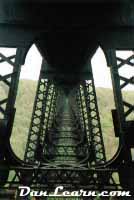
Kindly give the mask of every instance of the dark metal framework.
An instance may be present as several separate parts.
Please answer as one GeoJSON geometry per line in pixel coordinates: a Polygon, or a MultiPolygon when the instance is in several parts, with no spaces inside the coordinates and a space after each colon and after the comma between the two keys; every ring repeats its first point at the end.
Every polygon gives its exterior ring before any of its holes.
{"type": "Polygon", "coordinates": [[[133,70],[131,75],[127,76],[122,74],[121,70],[127,67],[134,68],[134,59],[133,48],[134,36],[133,32],[134,22],[134,4],[130,1],[111,1],[108,3],[104,0],[103,3],[95,0],[87,4],[50,5],[43,1],[22,1],[19,3],[15,0],[11,4],[7,1],[0,0],[0,47],[16,48],[15,55],[6,55],[0,52],[0,64],[6,63],[12,67],[12,72],[5,75],[0,75],[0,79],[1,87],[6,88],[5,96],[0,98],[0,187],[3,187],[3,192],[7,188],[14,189],[18,188],[18,185],[27,185],[37,189],[41,188],[46,189],[50,192],[54,190],[56,186],[63,185],[65,189],[70,191],[80,189],[101,191],[102,190],[116,190],[118,189],[134,191],[134,157],[133,153],[134,147],[134,104],[132,100],[126,98],[124,89],[130,84],[133,88],[134,82],[133,70]],[[24,159],[22,160],[17,157],[13,151],[10,142],[16,109],[15,105],[18,88],[21,66],[25,63],[25,59],[29,48],[34,42],[43,57],[41,70],[39,78],[28,135],[24,159]],[[105,151],[101,126],[95,86],[91,63],[91,59],[100,44],[103,49],[111,73],[115,106],[112,112],[115,136],[119,138],[119,147],[117,152],[111,160],[107,161],[105,151]],[[117,50],[127,50],[131,50],[132,54],[128,58],[124,59],[117,54],[117,50]],[[115,172],[119,177],[119,183],[113,180],[115,172]]]}
{"type": "Polygon", "coordinates": [[[21,63],[22,58],[24,55],[24,53],[25,49],[18,48],[17,50],[16,48],[16,53],[15,55],[7,56],[1,53],[0,54],[0,62],[1,64],[5,62],[7,63],[13,68],[12,73],[4,75],[0,75],[0,81],[4,83],[9,88],[8,91],[7,98],[1,100],[0,103],[0,108],[1,114],[4,116],[1,118],[7,119],[10,115],[10,114],[15,112],[13,112],[15,101],[16,96],[17,92],[17,89],[19,78],[21,63]],[[5,103],[5,107],[4,105],[5,103]]]}
{"type": "Polygon", "coordinates": [[[120,56],[120,58],[117,54],[118,51],[115,49],[108,52],[109,53],[110,63],[108,63],[112,66],[110,67],[114,93],[115,103],[116,109],[112,111],[113,115],[113,120],[115,129],[115,133],[118,138],[119,136],[119,140],[120,144],[119,145],[120,153],[115,160],[115,164],[120,168],[118,169],[120,180],[121,186],[126,189],[133,190],[134,186],[132,179],[134,178],[133,171],[134,163],[132,157],[131,148],[134,148],[133,136],[134,124],[134,106],[133,102],[129,99],[125,99],[125,91],[122,91],[130,84],[133,88],[134,82],[134,78],[133,74],[129,74],[129,78],[126,73],[122,75],[121,70],[123,68],[127,67],[127,69],[129,68],[133,68],[134,64],[133,63],[133,59],[134,57],[132,49],[128,58],[124,59],[120,56]],[[127,169],[128,173],[126,176],[125,170],[127,169]],[[120,163],[121,166],[119,166],[119,163],[117,165],[116,161],[120,163]]]}
{"type": "Polygon", "coordinates": [[[14,105],[16,97],[21,66],[23,58],[26,52],[25,49],[16,49],[16,55],[7,57],[0,53],[1,58],[0,62],[8,62],[13,68],[13,72],[9,74],[0,77],[0,80],[9,87],[8,96],[0,101],[0,111],[2,115],[1,124],[1,153],[0,157],[1,167],[1,172],[0,176],[2,185],[8,184],[8,187],[15,188],[20,184],[29,185],[36,188],[39,186],[47,189],[51,191],[60,184],[64,185],[66,189],[72,190],[81,188],[101,190],[106,188],[110,190],[118,188],[120,186],[125,189],[133,190],[133,162],[130,148],[134,148],[132,131],[134,125],[133,121],[134,107],[132,102],[128,102],[124,99],[122,90],[129,84],[133,85],[134,76],[126,77],[119,74],[119,70],[126,64],[133,68],[133,63],[134,55],[125,60],[116,56],[114,49],[108,51],[112,79],[114,92],[116,109],[112,111],[115,131],[120,140],[119,150],[114,158],[110,162],[106,162],[105,150],[104,146],[96,95],[93,77],[92,75],[90,80],[82,81],[75,88],[71,89],[69,94],[66,94],[62,88],[53,80],[49,80],[44,77],[44,62],[43,62],[38,84],[28,138],[25,155],[24,162],[18,159],[12,151],[9,143],[14,119],[15,109],[14,105]],[[112,174],[116,172],[119,174],[120,182],[119,186],[113,181],[112,174]],[[126,179],[124,171],[127,167],[130,179],[126,179]],[[12,180],[8,180],[8,174],[13,171],[14,175],[12,180]]]}
{"type": "Polygon", "coordinates": [[[93,80],[89,80],[80,85],[79,94],[79,104],[81,104],[82,113],[84,122],[87,130],[86,131],[87,136],[90,142],[91,147],[92,155],[94,155],[93,162],[94,160],[95,164],[100,164],[105,162],[106,160],[105,151],[104,146],[102,133],[101,129],[100,120],[97,103],[97,100],[94,85],[93,80]],[[85,105],[82,104],[86,103],[85,104],[85,105]]]}

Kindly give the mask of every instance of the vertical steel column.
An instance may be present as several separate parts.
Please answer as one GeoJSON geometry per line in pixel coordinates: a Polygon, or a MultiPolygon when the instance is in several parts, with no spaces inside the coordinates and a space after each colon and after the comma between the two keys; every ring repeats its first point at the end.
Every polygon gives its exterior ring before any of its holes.
{"type": "Polygon", "coordinates": [[[93,77],[92,78],[89,82],[85,82],[83,87],[84,87],[85,98],[86,106],[88,117],[88,121],[90,129],[91,139],[91,145],[94,149],[95,156],[95,160],[96,164],[100,164],[105,162],[106,160],[105,149],[104,145],[102,132],[100,120],[99,111],[97,102],[97,98],[95,88],[93,77]]]}
{"type": "Polygon", "coordinates": [[[0,54],[0,59],[1,57],[0,63],[7,62],[11,67],[12,65],[13,69],[12,73],[5,75],[4,76],[0,75],[0,81],[1,81],[9,87],[7,98],[1,101],[0,102],[0,111],[3,115],[4,119],[7,119],[10,112],[10,115],[13,112],[14,108],[14,106],[16,98],[18,86],[20,73],[21,69],[21,66],[24,62],[24,58],[26,51],[26,49],[24,48],[19,48],[17,49],[16,50],[16,54],[11,56],[7,57],[1,53],[0,54]],[[3,103],[4,104],[6,104],[5,109],[2,108],[3,103]],[[11,61],[14,59],[16,61],[11,61]]]}
{"type": "Polygon", "coordinates": [[[19,47],[16,51],[16,53],[14,65],[12,61],[8,62],[7,60],[7,62],[13,66],[13,71],[10,86],[8,97],[8,99],[5,112],[5,119],[7,114],[8,116],[8,113],[11,113],[14,106],[17,94],[19,80],[21,68],[22,63],[23,65],[23,60],[25,53],[26,49],[20,48],[19,47]]]}
{"type": "Polygon", "coordinates": [[[26,162],[33,163],[37,161],[38,162],[44,159],[45,141],[47,134],[49,130],[52,125],[55,115],[54,110],[56,105],[55,104],[56,99],[57,95],[57,91],[53,81],[48,80],[44,78],[44,68],[45,63],[43,60],[41,70],[36,93],[31,122],[28,137],[25,153],[24,159],[26,162]]]}
{"type": "MultiPolygon", "coordinates": [[[[0,81],[1,81],[8,86],[8,90],[7,97],[0,101],[0,112],[1,116],[0,123],[0,160],[1,164],[4,163],[8,162],[10,160],[11,162],[11,155],[8,155],[7,147],[10,143],[10,138],[12,131],[14,121],[15,113],[15,107],[14,107],[16,99],[18,86],[20,73],[21,69],[21,65],[24,64],[24,61],[26,53],[26,49],[24,48],[19,48],[17,49],[16,50],[16,54],[8,57],[1,53],[0,54],[0,63],[6,62],[7,63],[11,66],[12,66],[13,69],[11,73],[3,76],[1,74],[0,77],[0,81]],[[14,58],[14,62],[13,60],[14,58]]],[[[0,182],[4,184],[4,180],[5,182],[8,177],[8,174],[5,169],[5,171],[2,171],[0,175],[0,182]]]]}
{"type": "Polygon", "coordinates": [[[47,80],[42,77],[42,68],[44,67],[44,63],[42,63],[42,65],[40,75],[38,82],[38,84],[35,99],[33,110],[33,112],[30,126],[29,131],[27,143],[25,153],[24,160],[28,162],[34,162],[35,160],[35,155],[37,146],[41,144],[38,143],[41,142],[42,138],[44,135],[44,121],[46,113],[46,105],[49,91],[50,85],[50,81],[47,80]]]}
{"type": "Polygon", "coordinates": [[[38,144],[38,139],[40,136],[38,135],[42,134],[42,128],[43,124],[42,120],[44,120],[45,111],[45,107],[47,96],[49,84],[46,80],[42,80],[41,77],[39,79],[37,91],[36,95],[35,100],[33,111],[30,128],[29,131],[28,137],[27,144],[25,152],[24,160],[28,162],[34,162],[35,158],[35,151],[38,144]],[[41,99],[40,96],[40,95],[42,95],[41,99]]]}
{"type": "Polygon", "coordinates": [[[97,103],[97,99],[95,89],[93,78],[90,80],[82,82],[79,89],[80,107],[81,112],[85,131],[86,131],[87,136],[91,150],[94,155],[94,164],[100,164],[105,162],[106,161],[105,150],[104,146],[102,133],[100,121],[99,112],[97,103]]]}
{"type": "Polygon", "coordinates": [[[124,76],[126,75],[121,75],[119,70],[125,66],[126,65],[131,66],[129,67],[134,67],[134,63],[131,61],[134,59],[134,55],[133,54],[126,59],[121,58],[116,55],[116,49],[112,49],[107,51],[107,55],[109,56],[109,61],[111,73],[113,87],[114,95],[116,110],[114,110],[113,121],[116,117],[116,123],[114,123],[116,135],[120,136],[119,137],[120,144],[120,148],[122,148],[122,152],[120,158],[121,167],[119,168],[119,172],[120,182],[123,187],[123,188],[128,189],[132,191],[134,190],[134,186],[133,182],[134,178],[134,172],[133,174],[134,168],[134,163],[132,159],[131,150],[131,148],[134,148],[134,139],[133,135],[134,129],[134,104],[125,100],[124,99],[123,89],[129,84],[133,85],[134,83],[134,75],[133,75],[128,78],[124,76]]]}
{"type": "MultiPolygon", "coordinates": [[[[131,61],[134,57],[134,55],[132,56],[131,56],[125,60],[122,59],[116,56],[116,50],[109,50],[108,53],[109,53],[110,65],[111,74],[113,87],[115,103],[117,114],[119,128],[118,132],[120,140],[120,144],[124,146],[125,146],[125,135],[128,123],[130,120],[127,119],[128,116],[131,115],[134,117],[134,105],[125,101],[123,97],[123,89],[129,84],[134,84],[134,76],[130,77],[129,79],[124,77],[119,74],[119,69],[125,65],[126,64],[132,67],[133,67],[133,63],[131,63],[131,61]],[[129,108],[128,109],[126,112],[125,107],[129,108]],[[125,82],[122,84],[121,80],[125,82]],[[119,63],[117,62],[120,61],[119,63]]],[[[133,119],[132,120],[133,122],[133,119]]]]}

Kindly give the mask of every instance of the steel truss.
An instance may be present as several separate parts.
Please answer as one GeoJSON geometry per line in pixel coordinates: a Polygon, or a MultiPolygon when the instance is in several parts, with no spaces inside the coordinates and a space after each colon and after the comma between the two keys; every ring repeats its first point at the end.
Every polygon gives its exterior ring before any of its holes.
{"type": "MultiPolygon", "coordinates": [[[[2,86],[4,89],[6,88],[5,96],[7,96],[0,100],[0,161],[1,165],[5,165],[7,166],[11,164],[13,162],[12,157],[12,151],[10,145],[10,138],[12,131],[14,121],[15,111],[16,111],[15,107],[15,103],[17,92],[21,67],[23,63],[24,57],[26,53],[26,49],[22,48],[17,48],[14,55],[6,56],[5,54],[1,53],[0,54],[0,63],[1,65],[6,63],[8,65],[12,68],[11,73],[3,75],[0,75],[0,82],[2,86]]],[[[4,184],[7,180],[9,173],[9,168],[8,170],[4,168],[1,172],[0,176],[0,180],[1,178],[0,184],[4,184]]]]}
{"type": "Polygon", "coordinates": [[[109,61],[111,73],[115,103],[116,109],[112,111],[115,131],[116,136],[119,137],[119,150],[120,152],[113,163],[118,167],[119,167],[118,172],[119,172],[120,182],[123,188],[126,189],[133,191],[134,190],[134,186],[133,182],[134,176],[133,172],[134,168],[134,162],[132,158],[133,157],[131,151],[132,148],[134,148],[134,139],[133,135],[134,127],[134,104],[132,99],[132,101],[129,99],[125,99],[125,93],[124,89],[129,85],[133,86],[134,84],[134,76],[130,74],[128,78],[127,73],[122,75],[122,74],[121,70],[127,67],[128,70],[128,68],[132,68],[134,67],[133,58],[134,60],[134,55],[132,50],[131,49],[131,54],[128,58],[124,59],[120,56],[117,55],[117,51],[115,48],[114,50],[110,50],[107,52],[109,56],[109,61]],[[128,172],[126,176],[126,171],[128,172]]]}
{"type": "Polygon", "coordinates": [[[52,82],[44,79],[42,78],[42,74],[41,74],[38,82],[38,86],[36,95],[35,100],[34,106],[31,123],[29,132],[28,137],[24,160],[27,162],[31,162],[31,163],[37,160],[40,161],[41,158],[42,160],[43,152],[43,147],[44,145],[47,132],[48,132],[52,125],[56,110],[55,109],[55,105],[57,96],[57,92],[52,82]]]}
{"type": "Polygon", "coordinates": [[[108,53],[111,63],[111,72],[115,99],[116,109],[112,112],[118,123],[114,123],[115,127],[115,133],[120,137],[120,153],[109,163],[106,162],[106,158],[101,127],[93,76],[87,81],[81,81],[77,87],[72,89],[69,94],[64,93],[64,89],[58,86],[54,80],[49,80],[45,78],[42,70],[44,66],[43,63],[39,79],[28,137],[24,161],[19,160],[12,151],[10,147],[9,142],[13,124],[15,112],[15,108],[14,106],[16,97],[19,78],[22,61],[25,53],[25,49],[17,49],[16,54],[8,57],[0,53],[1,58],[0,63],[7,62],[13,67],[13,72],[9,74],[0,77],[0,81],[9,87],[7,98],[2,99],[0,102],[0,112],[3,117],[0,121],[0,127],[1,131],[0,135],[1,139],[0,148],[1,155],[0,156],[1,170],[3,175],[0,175],[1,183],[4,186],[6,182],[8,187],[15,188],[20,184],[25,185],[30,185],[35,188],[39,186],[47,189],[50,191],[60,184],[64,185],[66,189],[72,190],[79,188],[102,190],[105,189],[112,190],[116,189],[119,185],[115,183],[111,177],[113,173],[118,172],[122,188],[133,190],[132,178],[128,179],[123,175],[126,168],[129,170],[129,176],[132,177],[133,163],[131,155],[131,148],[134,148],[132,132],[134,125],[133,117],[134,109],[133,103],[124,100],[122,90],[129,84],[134,84],[134,77],[127,78],[119,74],[119,69],[123,67],[126,64],[132,67],[134,66],[132,60],[134,56],[131,56],[125,60],[116,56],[115,51],[109,49],[108,53]],[[14,173],[14,176],[12,180],[8,180],[9,171],[14,173]],[[118,167],[119,163],[121,167],[118,167]]]}
{"type": "MultiPolygon", "coordinates": [[[[42,126],[46,125],[47,129],[42,129],[41,128],[42,132],[37,129],[36,128],[37,132],[34,132],[34,140],[28,139],[27,147],[34,146],[34,149],[28,148],[26,150],[26,155],[33,151],[33,158],[32,162],[40,162],[41,165],[53,166],[57,172],[49,175],[47,170],[47,176],[44,172],[42,173],[38,173],[36,179],[34,179],[33,183],[37,183],[39,179],[40,185],[44,179],[44,184],[48,184],[51,189],[50,185],[61,184],[65,184],[67,188],[74,179],[76,182],[75,187],[79,185],[80,186],[83,179],[82,174],[83,173],[79,173],[83,167],[89,171],[89,166],[103,164],[106,160],[101,128],[96,96],[95,92],[95,88],[93,80],[86,81],[81,83],[79,89],[75,89],[76,92],[74,96],[74,91],[71,91],[69,95],[64,94],[64,91],[57,87],[57,99],[55,95],[54,102],[53,101],[53,89],[51,81],[49,86],[47,79],[45,82],[45,85],[42,90],[42,92],[40,88],[43,79],[39,79],[39,85],[37,89],[37,95],[35,99],[35,103],[31,125],[35,127],[41,124],[42,126]],[[63,168],[68,167],[68,168],[63,177],[62,171],[57,168],[62,166],[63,168]],[[37,117],[43,121],[37,124],[33,122],[37,117]],[[40,110],[40,115],[37,115],[36,111],[38,111],[38,103],[41,103],[40,110]],[[45,91],[44,98],[39,98],[39,96],[44,90],[45,91]],[[55,112],[52,112],[53,119],[50,115],[52,106],[55,112]],[[75,168],[77,168],[79,172],[78,173],[74,173],[75,168]],[[48,109],[46,102],[48,99],[48,109]],[[50,125],[48,129],[48,124],[52,124],[50,125]],[[51,91],[49,94],[49,88],[51,91]],[[70,166],[72,170],[70,172],[70,166]]],[[[101,185],[102,177],[99,173],[86,174],[84,180],[87,179],[88,185],[101,185]]],[[[28,156],[26,162],[31,163],[31,158],[28,156]]],[[[107,176],[107,185],[109,181],[110,177],[111,176],[107,176]]],[[[29,138],[33,135],[31,131],[29,133],[29,138]]]]}
{"type": "Polygon", "coordinates": [[[0,64],[6,63],[5,62],[11,66],[13,70],[12,71],[10,74],[2,75],[0,75],[0,81],[5,84],[4,85],[8,87],[8,92],[7,97],[1,100],[0,103],[0,111],[2,115],[1,118],[8,120],[9,116],[16,111],[14,111],[14,106],[17,93],[17,90],[19,78],[22,61],[23,57],[25,53],[25,49],[18,48],[17,50],[16,48],[16,53],[14,55],[8,56],[3,55],[5,54],[0,53],[0,64]]]}
{"type": "MultiPolygon", "coordinates": [[[[89,165],[92,166],[99,165],[105,163],[106,161],[105,149],[103,139],[99,114],[99,111],[97,103],[97,98],[94,83],[93,77],[92,75],[92,79],[87,81],[83,81],[80,85],[78,89],[75,91],[77,91],[76,100],[78,106],[77,107],[79,111],[78,110],[78,115],[80,119],[79,122],[80,120],[81,127],[83,127],[83,131],[84,133],[85,131],[87,140],[85,142],[87,141],[89,153],[90,154],[89,165]]],[[[109,183],[115,184],[114,180],[112,176],[112,173],[107,173],[107,175],[105,176],[100,173],[97,174],[97,179],[103,179],[103,183],[105,178],[105,184],[107,181],[107,185],[109,183]]],[[[94,178],[94,173],[93,176],[94,178]]]]}
{"type": "Polygon", "coordinates": [[[93,80],[88,80],[90,81],[86,81],[81,84],[78,93],[78,102],[81,112],[80,110],[82,117],[84,125],[84,128],[86,131],[87,136],[90,143],[90,147],[92,152],[92,155],[94,155],[93,162],[96,164],[104,163],[106,160],[105,151],[104,146],[102,133],[101,129],[100,120],[97,103],[97,100],[93,80]]]}

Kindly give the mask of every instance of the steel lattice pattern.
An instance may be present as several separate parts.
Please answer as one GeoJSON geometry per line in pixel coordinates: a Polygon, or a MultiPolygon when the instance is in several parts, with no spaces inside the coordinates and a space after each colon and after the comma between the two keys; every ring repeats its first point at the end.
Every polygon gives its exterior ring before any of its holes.
{"type": "MultiPolygon", "coordinates": [[[[101,175],[98,173],[89,173],[83,171],[82,169],[88,169],[88,166],[93,166],[99,164],[103,164],[106,160],[105,151],[103,142],[103,138],[101,128],[98,108],[97,104],[97,100],[95,92],[95,87],[92,80],[82,82],[79,86],[76,87],[67,94],[62,89],[61,87],[57,86],[55,82],[44,80],[40,78],[39,81],[37,90],[31,123],[25,156],[25,159],[28,163],[33,162],[39,162],[41,166],[46,164],[50,167],[52,166],[56,169],[55,173],[49,173],[47,170],[47,175],[45,172],[39,173],[33,183],[39,182],[45,185],[50,188],[55,187],[59,184],[74,188],[84,184],[83,180],[90,185],[99,184],[98,177],[100,177],[101,182],[101,175]],[[60,169],[58,170],[59,167],[68,170],[63,173],[60,169]],[[40,115],[37,114],[38,109],[40,111],[40,115]],[[39,123],[34,123],[37,119],[39,123]],[[79,171],[74,172],[75,168],[79,171]],[[36,129],[36,131],[33,131],[33,128],[36,129]],[[42,93],[42,98],[40,97],[42,93]]],[[[39,76],[42,77],[42,74],[39,76]]]]}
{"type": "MultiPolygon", "coordinates": [[[[126,64],[133,68],[132,56],[125,60],[116,56],[115,52],[111,50],[109,53],[111,60],[111,72],[113,84],[116,108],[116,109],[112,111],[113,117],[117,118],[116,124],[114,124],[115,132],[120,138],[124,137],[127,142],[127,147],[126,151],[121,151],[120,155],[114,158],[110,164],[107,164],[99,113],[96,92],[93,75],[91,72],[90,79],[81,81],[73,87],[59,85],[56,80],[45,79],[43,70],[44,66],[43,62],[36,93],[31,121],[25,153],[24,162],[23,162],[16,157],[11,150],[9,145],[6,147],[7,155],[2,155],[3,150],[1,149],[1,165],[3,172],[6,174],[0,183],[4,186],[6,182],[8,187],[15,188],[18,184],[29,185],[34,188],[42,187],[51,191],[57,186],[62,185],[67,189],[72,190],[83,188],[89,190],[95,189],[99,191],[108,188],[108,190],[116,189],[122,187],[126,189],[133,187],[130,182],[126,187],[122,169],[118,168],[118,162],[123,165],[124,161],[121,156],[125,152],[125,162],[130,159],[129,156],[133,142],[131,145],[129,133],[133,127],[133,104],[123,99],[123,88],[129,84],[133,84],[133,77],[127,78],[120,74],[119,70],[126,64]],[[112,174],[119,172],[120,184],[115,183],[112,174]],[[13,180],[8,180],[9,171],[14,173],[13,180]],[[11,163],[11,167],[4,169],[7,161],[11,163]]],[[[11,134],[14,119],[15,109],[14,105],[16,97],[20,71],[20,67],[19,60],[23,57],[24,53],[22,49],[18,49],[15,55],[7,57],[0,53],[1,63],[8,62],[13,68],[13,72],[9,74],[0,77],[0,80],[9,87],[7,97],[0,101],[0,109],[2,126],[2,130],[8,130],[7,141],[11,134]]]]}

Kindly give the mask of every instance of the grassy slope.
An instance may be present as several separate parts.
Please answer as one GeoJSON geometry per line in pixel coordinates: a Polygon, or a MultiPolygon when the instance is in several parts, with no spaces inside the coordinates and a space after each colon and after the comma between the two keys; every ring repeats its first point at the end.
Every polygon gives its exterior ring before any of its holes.
{"type": "MultiPolygon", "coordinates": [[[[17,155],[23,158],[28,132],[33,104],[33,100],[35,95],[36,88],[36,84],[38,84],[34,81],[24,80],[20,82],[19,89],[16,106],[17,110],[16,114],[15,123],[13,130],[13,132],[11,142],[13,146],[13,149],[16,151],[17,155]]],[[[111,156],[115,153],[118,146],[118,139],[115,139],[113,129],[111,115],[111,111],[114,107],[112,92],[113,91],[109,89],[99,88],[97,90],[98,101],[100,112],[100,114],[105,145],[106,147],[107,158],[111,158],[111,156]]],[[[126,92],[125,95],[128,98],[132,100],[133,99],[132,94],[132,92],[126,92]]]]}

